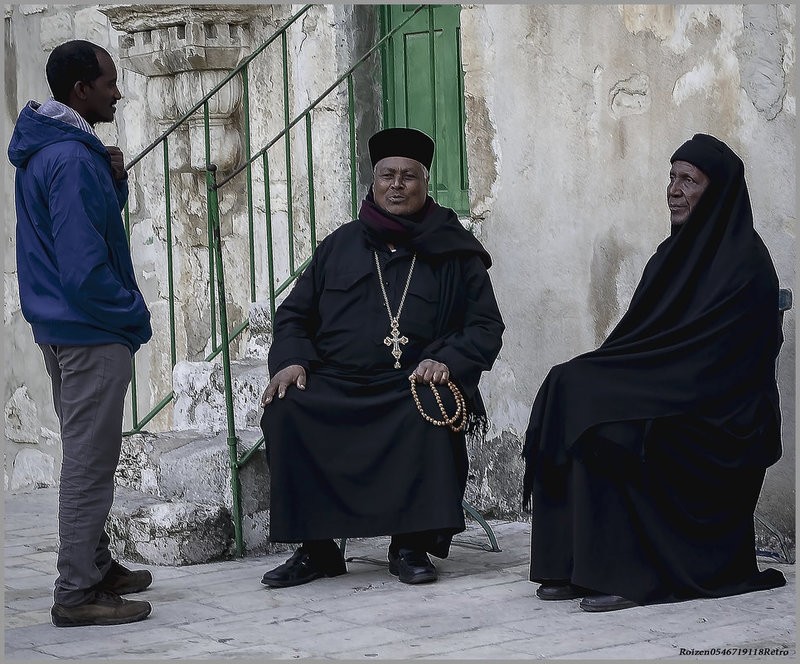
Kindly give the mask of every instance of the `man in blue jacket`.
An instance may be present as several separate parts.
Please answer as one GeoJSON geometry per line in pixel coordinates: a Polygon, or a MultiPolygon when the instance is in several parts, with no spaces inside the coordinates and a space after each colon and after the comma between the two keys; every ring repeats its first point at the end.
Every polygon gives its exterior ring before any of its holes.
{"type": "Polygon", "coordinates": [[[97,122],[112,122],[119,98],[116,68],[108,52],[95,44],[81,40],[66,42],[52,51],[45,72],[54,97],[42,104],[30,101],[19,115],[8,150],[10,160],[17,169],[15,185],[17,270],[22,311],[42,352],[51,383],[55,409],[60,422],[63,453],[59,493],[59,547],[52,619],[55,626],[104,625],[133,622],[146,618],[152,609],[148,602],[123,599],[120,595],[143,590],[153,581],[149,571],[130,571],[112,559],[104,525],[113,501],[114,477],[120,454],[124,399],[131,376],[131,356],[151,337],[150,314],[137,285],[121,214],[128,192],[123,156],[119,147],[105,147],[92,129],[97,122]]]}

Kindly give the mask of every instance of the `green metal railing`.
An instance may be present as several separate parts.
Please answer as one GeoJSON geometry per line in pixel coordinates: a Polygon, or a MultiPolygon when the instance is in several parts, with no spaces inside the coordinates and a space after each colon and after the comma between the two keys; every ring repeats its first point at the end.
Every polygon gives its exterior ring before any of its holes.
{"type": "MultiPolygon", "coordinates": [[[[253,222],[252,181],[250,169],[250,120],[248,66],[279,38],[285,43],[287,30],[311,9],[313,5],[305,5],[293,15],[266,41],[257,48],[215,86],[126,165],[129,172],[142,160],[152,154],[161,146],[165,201],[164,207],[166,238],[167,275],[169,318],[170,369],[177,363],[174,277],[174,262],[172,194],[169,142],[170,136],[183,127],[201,110],[203,118],[204,148],[207,166],[211,166],[211,154],[209,101],[236,77],[241,77],[243,91],[242,96],[244,125],[244,147],[248,165],[247,182],[249,235],[251,248],[249,259],[250,288],[251,302],[255,299],[256,290],[253,222]]],[[[216,264],[214,252],[214,240],[211,207],[207,204],[208,274],[208,298],[210,325],[210,351],[203,358],[206,362],[215,359],[222,351],[218,336],[218,301],[219,293],[215,291],[215,272],[222,269],[222,262],[216,264]]],[[[156,401],[143,416],[139,415],[139,397],[136,362],[134,357],[131,387],[131,428],[124,433],[129,434],[141,431],[174,400],[173,390],[157,396],[156,401]]],[[[131,231],[129,209],[127,205],[124,212],[125,225],[129,238],[131,231]]],[[[284,80],[288,79],[287,64],[284,59],[284,80]]],[[[239,325],[237,335],[247,327],[239,325]]],[[[288,82],[285,86],[288,95],[288,82]]]]}
{"type": "MultiPolygon", "coordinates": [[[[173,211],[171,201],[170,160],[170,137],[201,110],[203,116],[208,252],[207,256],[209,329],[210,350],[203,359],[210,361],[221,355],[224,384],[227,435],[233,504],[232,509],[236,555],[243,555],[241,491],[239,473],[264,443],[263,437],[240,455],[234,415],[231,369],[231,344],[249,327],[247,318],[230,326],[226,304],[224,249],[221,230],[219,200],[222,191],[243,176],[247,203],[248,257],[246,270],[250,303],[255,302],[258,295],[257,270],[259,249],[256,245],[256,221],[254,213],[254,170],[263,178],[265,244],[262,250],[267,276],[266,292],[271,318],[274,319],[277,300],[289,289],[311,260],[311,256],[296,256],[295,234],[298,230],[293,203],[294,189],[292,155],[292,131],[296,128],[305,130],[305,174],[308,184],[304,199],[307,209],[310,253],[316,248],[317,236],[314,166],[313,112],[344,84],[346,89],[349,144],[351,212],[354,218],[358,208],[356,137],[354,98],[354,73],[383,48],[385,43],[426,7],[420,4],[408,17],[380,39],[340,76],[299,113],[292,117],[289,82],[288,29],[313,7],[306,4],[293,15],[265,42],[246,58],[211,90],[129,163],[129,170],[161,146],[165,199],[164,207],[166,240],[170,367],[174,369],[177,359],[173,240],[173,211]],[[250,75],[251,63],[274,42],[279,42],[282,79],[281,92],[283,128],[261,148],[253,152],[251,142],[250,75]],[[236,77],[241,78],[244,162],[223,175],[212,162],[209,113],[209,101],[236,77]],[[287,260],[288,272],[278,286],[275,262],[272,194],[272,176],[270,151],[277,146],[283,148],[285,172],[287,232],[287,260]]],[[[157,401],[145,415],[139,416],[137,374],[134,360],[131,394],[131,434],[140,431],[171,403],[175,396],[173,391],[156,397],[157,401]]],[[[491,529],[474,508],[465,503],[465,509],[480,522],[489,536],[493,550],[499,550],[491,529]]],[[[428,7],[429,39],[433,49],[433,9],[428,7]]],[[[130,214],[126,207],[125,222],[130,237],[130,214]]]]}

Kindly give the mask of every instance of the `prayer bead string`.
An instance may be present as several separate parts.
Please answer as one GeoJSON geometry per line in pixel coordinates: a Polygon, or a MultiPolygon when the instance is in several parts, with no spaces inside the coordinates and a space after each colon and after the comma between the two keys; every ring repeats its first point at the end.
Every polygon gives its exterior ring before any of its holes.
{"type": "Polygon", "coordinates": [[[444,419],[438,420],[429,415],[425,412],[418,395],[414,375],[412,374],[409,378],[412,396],[420,414],[426,421],[435,426],[446,426],[454,432],[459,432],[463,430],[465,426],[467,418],[467,411],[465,401],[462,394],[453,381],[448,381],[446,385],[452,392],[456,405],[455,413],[451,416],[448,415],[436,386],[432,382],[428,383],[444,419]]]}

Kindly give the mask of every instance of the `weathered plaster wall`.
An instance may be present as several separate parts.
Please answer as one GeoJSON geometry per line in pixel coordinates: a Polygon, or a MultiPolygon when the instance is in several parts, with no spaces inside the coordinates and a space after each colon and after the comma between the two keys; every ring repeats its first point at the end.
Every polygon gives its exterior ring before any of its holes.
{"type": "MultiPolygon", "coordinates": [[[[508,329],[499,362],[483,382],[496,437],[480,456],[494,460],[496,467],[478,471],[482,483],[476,499],[512,511],[518,507],[506,490],[509,473],[520,478],[521,465],[516,459],[534,395],[550,367],[597,346],[623,314],[646,261],[670,229],[664,194],[671,153],[696,131],[714,134],[729,143],[746,164],[756,226],[773,255],[782,287],[792,287],[795,279],[795,7],[769,5],[660,6],[644,5],[571,6],[469,5],[461,13],[472,212],[482,217],[481,236],[495,258],[492,276],[508,329]]],[[[785,344],[780,359],[779,376],[784,416],[784,457],[769,473],[759,509],[784,532],[794,534],[795,458],[794,311],[784,317],[785,344]]]]}

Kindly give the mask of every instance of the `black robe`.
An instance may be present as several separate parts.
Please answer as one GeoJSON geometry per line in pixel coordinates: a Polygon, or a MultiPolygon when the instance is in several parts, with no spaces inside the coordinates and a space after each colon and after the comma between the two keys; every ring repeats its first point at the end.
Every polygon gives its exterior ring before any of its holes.
{"type": "MultiPolygon", "coordinates": [[[[445,363],[469,405],[472,422],[486,416],[478,388],[481,372],[490,368],[499,351],[504,328],[487,271],[489,257],[474,237],[461,227],[454,213],[433,204],[432,213],[414,229],[414,236],[391,253],[379,235],[359,220],[341,226],[322,241],[309,265],[277,312],[269,358],[270,375],[294,363],[307,369],[307,386],[303,392],[293,387],[265,408],[261,423],[265,435],[271,474],[270,499],[270,536],[273,541],[296,542],[317,539],[423,532],[429,534],[427,551],[442,558],[447,555],[451,537],[465,528],[462,503],[467,474],[465,435],[424,421],[412,400],[408,378],[421,360],[428,358],[445,363]],[[378,253],[388,298],[394,314],[402,295],[414,250],[418,255],[400,320],[400,332],[410,340],[402,348],[401,369],[395,369],[391,349],[383,342],[391,330],[374,263],[374,249],[378,253]]],[[[427,412],[436,417],[439,412],[428,386],[417,386],[427,412]]],[[[455,408],[449,389],[439,388],[450,413],[455,408]]]]}
{"type": "Polygon", "coordinates": [[[712,179],[686,224],[673,230],[648,263],[627,312],[601,347],[551,369],[535,399],[525,440],[524,503],[533,499],[531,581],[562,580],[641,603],[706,596],[723,596],[783,584],[783,575],[772,569],[760,574],[756,565],[753,514],[766,469],[781,456],[780,421],[775,365],[782,338],[776,274],[767,250],[754,228],[742,161],[726,146],[712,138],[697,136],[690,143],[701,169],[712,179]]]}

